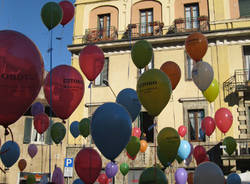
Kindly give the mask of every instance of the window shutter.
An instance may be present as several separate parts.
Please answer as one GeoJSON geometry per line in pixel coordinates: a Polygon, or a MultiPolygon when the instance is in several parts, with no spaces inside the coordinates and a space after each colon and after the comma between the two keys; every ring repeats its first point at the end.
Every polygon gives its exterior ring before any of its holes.
{"type": "Polygon", "coordinates": [[[108,82],[108,71],[109,59],[107,58],[105,58],[105,61],[102,73],[102,80],[107,80],[108,82]]]}
{"type": "Polygon", "coordinates": [[[240,13],[240,17],[250,16],[250,1],[248,0],[239,0],[239,5],[240,13]]]}
{"type": "Polygon", "coordinates": [[[48,129],[46,130],[45,135],[45,144],[51,145],[52,143],[51,134],[50,136],[51,127],[54,122],[53,120],[50,120],[50,125],[48,129]]]}
{"type": "Polygon", "coordinates": [[[25,120],[24,133],[23,144],[29,144],[31,140],[31,134],[32,122],[32,118],[26,117],[25,120]]]}

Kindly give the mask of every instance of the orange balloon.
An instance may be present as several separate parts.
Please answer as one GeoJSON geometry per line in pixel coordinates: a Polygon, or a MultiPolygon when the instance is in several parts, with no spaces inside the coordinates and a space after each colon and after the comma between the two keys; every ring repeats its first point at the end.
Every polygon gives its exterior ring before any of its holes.
{"type": "Polygon", "coordinates": [[[160,71],[161,69],[169,78],[171,82],[172,88],[172,90],[174,90],[179,82],[181,77],[181,71],[177,63],[170,61],[168,61],[161,65],[163,66],[160,67],[160,71]]]}
{"type": "Polygon", "coordinates": [[[194,174],[195,173],[191,172],[187,174],[189,175],[188,176],[187,180],[188,184],[193,184],[194,180],[193,182],[194,178],[194,174]]]}
{"type": "Polygon", "coordinates": [[[196,32],[188,36],[185,42],[185,47],[186,51],[191,58],[196,61],[196,62],[201,60],[206,53],[208,47],[208,43],[207,39],[202,33],[196,32]]]}
{"type": "Polygon", "coordinates": [[[26,168],[27,163],[25,159],[21,159],[20,161],[19,159],[18,166],[21,172],[26,168]]]}
{"type": "Polygon", "coordinates": [[[146,150],[148,146],[147,141],[145,140],[141,140],[140,143],[140,152],[144,153],[146,150]]]}

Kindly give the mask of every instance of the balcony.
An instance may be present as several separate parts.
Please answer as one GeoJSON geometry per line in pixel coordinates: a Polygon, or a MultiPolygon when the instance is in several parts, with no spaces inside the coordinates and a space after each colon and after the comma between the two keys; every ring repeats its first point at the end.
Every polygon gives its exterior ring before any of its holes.
{"type": "MultiPolygon", "coordinates": [[[[244,96],[249,96],[250,90],[250,70],[246,69],[242,69],[240,70],[235,70],[235,71],[234,75],[224,82],[223,84],[224,100],[227,102],[232,102],[233,99],[236,100],[238,95],[238,92],[242,92],[245,94],[249,94],[244,96]]],[[[232,105],[235,103],[231,104],[232,105]]]]}
{"type": "Polygon", "coordinates": [[[117,30],[114,26],[110,26],[112,27],[109,27],[102,29],[97,28],[87,29],[85,33],[84,39],[85,43],[89,43],[103,41],[107,41],[116,40],[118,36],[117,30]]]}

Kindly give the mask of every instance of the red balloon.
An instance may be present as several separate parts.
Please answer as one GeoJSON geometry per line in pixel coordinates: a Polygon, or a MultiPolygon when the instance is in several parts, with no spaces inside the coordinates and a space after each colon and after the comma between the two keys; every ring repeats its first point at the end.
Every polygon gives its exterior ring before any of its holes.
{"type": "Polygon", "coordinates": [[[126,152],[129,159],[134,160],[136,159],[136,156],[132,157],[133,156],[130,156],[128,152],[126,152]]]}
{"type": "Polygon", "coordinates": [[[208,116],[206,117],[202,120],[201,128],[202,126],[202,131],[206,133],[205,134],[208,136],[211,136],[215,129],[215,125],[216,127],[214,119],[211,117],[208,116]]]}
{"type": "Polygon", "coordinates": [[[35,115],[34,120],[34,126],[37,132],[41,134],[42,134],[48,129],[49,125],[49,119],[48,115],[44,113],[40,113],[40,114],[35,115]]]}
{"type": "Polygon", "coordinates": [[[34,43],[30,39],[24,35],[18,32],[9,30],[0,31],[0,105],[0,125],[6,128],[11,124],[15,123],[26,111],[30,106],[39,93],[42,83],[43,79],[44,65],[42,57],[38,49],[34,43]]]}
{"type": "Polygon", "coordinates": [[[132,130],[132,136],[134,136],[140,138],[141,134],[141,132],[140,128],[134,127],[132,130]]]}
{"type": "Polygon", "coordinates": [[[178,134],[182,137],[184,137],[186,135],[187,131],[187,130],[186,126],[182,125],[178,128],[178,134]]]}
{"type": "Polygon", "coordinates": [[[220,131],[224,133],[228,132],[228,131],[231,127],[232,126],[233,118],[232,113],[226,108],[221,108],[217,110],[215,114],[215,119],[216,125],[220,131]]]}
{"type": "Polygon", "coordinates": [[[60,65],[51,70],[47,75],[45,81],[44,91],[46,99],[49,104],[52,104],[52,108],[56,115],[63,120],[68,118],[74,111],[80,103],[82,99],[84,92],[84,82],[82,77],[80,73],[73,67],[65,65],[60,65]],[[52,73],[52,88],[51,86],[52,92],[52,102],[50,102],[50,76],[52,73]]]}
{"type": "Polygon", "coordinates": [[[65,25],[71,21],[74,16],[74,10],[75,12],[73,4],[71,2],[64,0],[66,1],[61,1],[59,4],[62,9],[63,13],[63,17],[61,22],[60,24],[64,26],[65,25]]]}
{"type": "Polygon", "coordinates": [[[94,81],[97,76],[99,75],[103,68],[105,59],[104,56],[103,51],[98,47],[94,45],[89,45],[85,47],[80,53],[79,61],[80,67],[82,71],[85,75],[89,81],[94,81]]]}
{"type": "Polygon", "coordinates": [[[207,155],[205,148],[202,146],[199,145],[195,147],[193,153],[193,155],[196,161],[197,165],[198,165],[203,161],[206,159],[207,155]]]}
{"type": "Polygon", "coordinates": [[[98,178],[98,182],[101,184],[106,184],[108,181],[108,176],[107,178],[106,174],[102,173],[104,174],[100,174],[98,178]]]}
{"type": "Polygon", "coordinates": [[[112,184],[113,183],[113,179],[112,178],[108,178],[107,182],[105,183],[108,184],[112,184]]]}
{"type": "Polygon", "coordinates": [[[80,150],[76,156],[74,163],[75,163],[75,169],[77,174],[80,178],[85,184],[92,184],[95,182],[99,175],[101,171],[102,167],[102,161],[100,156],[97,151],[92,148],[84,148],[80,150]]]}

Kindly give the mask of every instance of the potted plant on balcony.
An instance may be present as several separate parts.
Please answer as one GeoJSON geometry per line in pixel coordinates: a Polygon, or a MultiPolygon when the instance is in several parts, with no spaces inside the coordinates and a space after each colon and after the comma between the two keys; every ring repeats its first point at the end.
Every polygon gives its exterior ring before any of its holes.
{"type": "Polygon", "coordinates": [[[204,16],[199,16],[198,19],[200,21],[207,21],[208,20],[208,16],[202,15],[204,16]]]}
{"type": "Polygon", "coordinates": [[[176,24],[180,24],[184,23],[184,19],[182,18],[178,18],[174,20],[175,25],[176,24]]]}

